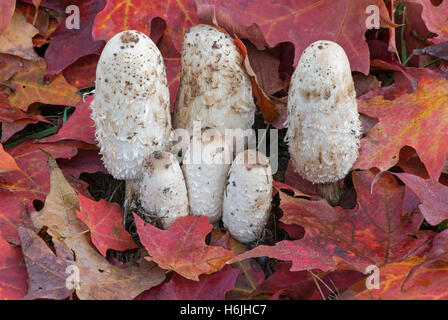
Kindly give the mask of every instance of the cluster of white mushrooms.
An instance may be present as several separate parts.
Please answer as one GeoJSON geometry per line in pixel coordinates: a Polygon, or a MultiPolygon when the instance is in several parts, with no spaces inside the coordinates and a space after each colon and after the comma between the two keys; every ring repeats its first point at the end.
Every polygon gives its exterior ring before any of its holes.
{"type": "MultiPolygon", "coordinates": [[[[272,193],[272,175],[269,160],[260,151],[236,148],[223,133],[228,129],[250,129],[254,123],[255,105],[252,95],[251,82],[244,68],[243,57],[229,35],[210,25],[197,25],[188,30],[183,41],[179,92],[176,99],[172,128],[167,80],[163,59],[158,49],[149,37],[139,31],[122,31],[108,41],[102,53],[97,67],[95,97],[91,105],[93,119],[96,126],[96,136],[105,167],[114,178],[126,181],[125,216],[135,210],[147,221],[167,229],[178,217],[190,215],[208,216],[210,223],[216,224],[222,219],[224,226],[236,240],[246,243],[259,239],[269,217],[272,193]],[[180,164],[173,148],[173,129],[186,129],[190,140],[180,164]],[[202,124],[198,134],[194,134],[194,125],[198,120],[202,124]]],[[[333,184],[345,176],[356,159],[360,127],[349,63],[343,49],[333,42],[321,41],[313,44],[304,51],[291,82],[288,107],[288,136],[291,156],[295,169],[305,178],[322,185],[333,184]]]]}

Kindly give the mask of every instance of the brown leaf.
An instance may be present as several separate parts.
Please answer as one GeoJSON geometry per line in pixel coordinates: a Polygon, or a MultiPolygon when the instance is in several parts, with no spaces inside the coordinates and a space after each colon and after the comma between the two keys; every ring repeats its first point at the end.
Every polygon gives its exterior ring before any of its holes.
{"type": "Polygon", "coordinates": [[[12,18],[16,4],[16,0],[4,0],[0,5],[0,34],[4,32],[7,28],[12,18]]]}
{"type": "Polygon", "coordinates": [[[74,252],[76,257],[76,265],[79,269],[80,281],[80,288],[75,291],[80,299],[91,299],[124,300],[132,299],[142,292],[161,283],[165,279],[164,272],[153,263],[144,261],[138,266],[133,266],[123,269],[112,265],[92,247],[86,234],[87,227],[76,215],[76,210],[79,210],[79,202],[77,194],[64,178],[54,159],[50,157],[49,160],[51,189],[48,195],[43,209],[31,215],[35,227],[40,228],[47,225],[49,234],[58,239],[74,252]]]}
{"type": "Polygon", "coordinates": [[[16,11],[13,16],[11,22],[7,28],[0,36],[0,52],[18,56],[24,59],[29,60],[36,60],[39,58],[33,49],[33,44],[32,39],[39,31],[26,20],[26,19],[20,12],[16,11]]]}
{"type": "Polygon", "coordinates": [[[70,274],[69,267],[75,265],[73,253],[62,245],[57,239],[53,239],[56,254],[46,245],[45,241],[38,236],[35,232],[27,228],[19,227],[18,232],[21,240],[21,244],[29,278],[28,282],[29,286],[27,295],[23,298],[26,300],[39,299],[63,299],[67,297],[73,292],[73,288],[68,288],[66,284],[66,280],[70,274]]]}

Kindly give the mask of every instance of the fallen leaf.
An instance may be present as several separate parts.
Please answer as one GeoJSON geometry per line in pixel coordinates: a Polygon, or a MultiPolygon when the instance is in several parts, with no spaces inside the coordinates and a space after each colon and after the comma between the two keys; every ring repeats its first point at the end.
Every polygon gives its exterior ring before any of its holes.
{"type": "Polygon", "coordinates": [[[80,209],[77,213],[77,217],[86,224],[90,231],[90,236],[95,247],[99,250],[102,255],[106,257],[108,249],[113,249],[119,251],[125,251],[125,250],[137,247],[131,236],[124,228],[122,223],[123,219],[123,211],[117,203],[111,203],[104,200],[96,201],[90,199],[80,194],[78,194],[80,205],[80,209]]]}
{"type": "Polygon", "coordinates": [[[105,0],[93,1],[73,0],[69,5],[76,5],[79,9],[79,29],[74,28],[72,29],[67,28],[65,21],[59,25],[58,29],[53,34],[49,45],[45,53],[45,60],[48,66],[46,72],[47,75],[56,75],[70,65],[76,62],[80,58],[92,54],[99,54],[105,45],[105,41],[94,41],[92,38],[92,31],[94,20],[97,15],[105,6],[105,0]]]}
{"type": "Polygon", "coordinates": [[[284,262],[280,262],[275,265],[276,271],[260,285],[254,293],[254,295],[264,293],[275,294],[281,292],[281,295],[287,296],[294,300],[317,300],[328,299],[332,294],[333,298],[337,297],[339,292],[344,292],[346,288],[362,279],[365,275],[356,271],[348,270],[344,270],[327,273],[319,272],[318,270],[293,272],[290,271],[291,263],[284,262]],[[321,296],[321,291],[324,296],[321,296]]]}
{"type": "Polygon", "coordinates": [[[170,107],[171,113],[174,109],[174,106],[176,99],[177,92],[179,87],[180,79],[180,74],[181,56],[179,52],[175,48],[171,38],[165,35],[161,39],[158,45],[163,57],[166,68],[166,72],[169,90],[170,92],[170,107]]]}
{"type": "Polygon", "coordinates": [[[36,228],[48,227],[48,233],[60,241],[75,253],[76,259],[76,265],[79,269],[80,287],[76,291],[77,296],[83,300],[99,299],[104,300],[124,300],[133,299],[142,292],[160,284],[165,278],[164,272],[153,263],[143,261],[138,267],[133,266],[123,269],[112,265],[90,245],[88,237],[85,233],[88,228],[76,215],[76,210],[80,208],[77,194],[64,178],[54,159],[49,157],[48,162],[50,169],[51,188],[46,200],[44,208],[40,211],[30,215],[36,228]]]}
{"type": "Polygon", "coordinates": [[[69,66],[63,70],[63,75],[67,82],[73,86],[79,89],[83,89],[88,88],[95,87],[96,71],[97,64],[99,60],[99,55],[92,54],[80,58],[74,63],[69,66]]]}
{"type": "Polygon", "coordinates": [[[224,300],[227,292],[229,292],[234,286],[240,270],[226,266],[219,271],[209,275],[203,275],[199,277],[199,281],[188,280],[179,275],[174,273],[171,280],[160,285],[143,294],[139,300],[213,300],[224,300]]]}
{"type": "Polygon", "coordinates": [[[52,123],[37,112],[29,111],[26,113],[19,109],[8,106],[3,107],[0,101],[0,121],[2,124],[1,143],[5,143],[7,141],[16,133],[20,131],[24,128],[29,124],[34,124],[39,122],[52,123]]]}
{"type": "Polygon", "coordinates": [[[0,52],[17,56],[27,60],[36,60],[39,58],[33,49],[33,44],[32,39],[39,31],[32,25],[31,25],[21,13],[17,11],[15,11],[11,21],[7,28],[4,32],[0,34],[0,52]]]}
{"type": "Polygon", "coordinates": [[[49,183],[50,179],[46,156],[42,150],[50,153],[57,158],[69,158],[73,156],[77,153],[77,145],[72,142],[60,142],[51,144],[34,144],[30,141],[26,141],[14,147],[6,150],[16,161],[21,171],[11,171],[0,174],[0,234],[7,240],[14,243],[20,243],[17,233],[16,228],[21,224],[23,215],[28,213],[34,211],[33,201],[44,201],[50,187],[49,183]]]}
{"type": "Polygon", "coordinates": [[[29,276],[28,285],[28,293],[24,298],[25,300],[42,299],[65,299],[72,293],[74,288],[67,288],[66,279],[70,276],[69,268],[75,266],[74,258],[72,252],[60,244],[58,240],[54,240],[55,253],[48,247],[44,241],[33,231],[27,228],[19,227],[18,232],[21,240],[21,244],[27,270],[29,276]]]}
{"type": "Polygon", "coordinates": [[[448,14],[448,4],[446,1],[442,1],[437,5],[433,4],[431,0],[410,0],[413,2],[418,3],[423,6],[422,17],[426,25],[430,31],[438,35],[439,36],[429,39],[437,44],[448,40],[448,24],[447,20],[448,14]]]}
{"type": "Polygon", "coordinates": [[[421,257],[411,257],[404,261],[393,263],[385,266],[379,269],[380,279],[380,289],[366,289],[364,280],[350,289],[358,294],[346,296],[348,299],[363,300],[444,300],[448,299],[448,293],[446,289],[448,286],[448,263],[439,261],[429,265],[419,268],[407,283],[405,288],[401,288],[403,283],[412,268],[422,263],[425,259],[421,257]]]}
{"type": "Polygon", "coordinates": [[[3,239],[0,236],[0,300],[15,300],[23,298],[26,294],[27,290],[27,273],[21,250],[9,244],[3,239]]]}
{"type": "Polygon", "coordinates": [[[205,238],[212,229],[212,225],[208,223],[208,218],[203,216],[199,217],[195,216],[180,217],[172,224],[168,230],[161,230],[155,227],[150,224],[146,224],[141,218],[134,214],[135,221],[140,240],[148,252],[149,256],[147,260],[156,262],[161,268],[174,271],[180,275],[188,279],[198,281],[201,274],[210,274],[218,271],[223,268],[226,262],[236,255],[234,252],[220,247],[205,245],[205,238]]]}
{"type": "Polygon", "coordinates": [[[253,0],[243,2],[239,1],[219,0],[196,0],[199,16],[201,20],[211,24],[215,21],[229,32],[237,34],[239,38],[249,40],[260,50],[266,46],[272,48],[283,42],[292,42],[295,47],[295,53],[294,64],[296,64],[303,50],[312,42],[323,39],[334,41],[340,44],[345,50],[350,60],[352,70],[359,71],[365,74],[369,73],[369,51],[364,36],[366,30],[366,20],[368,16],[365,12],[368,5],[375,5],[380,9],[381,17],[384,22],[391,23],[385,4],[380,0],[360,0],[308,1],[293,1],[285,0],[267,3],[253,0]],[[325,21],[325,28],[322,28],[322,21],[325,21]]]}
{"type": "Polygon", "coordinates": [[[7,28],[10,23],[13,16],[16,4],[16,0],[4,0],[0,5],[0,34],[2,34],[7,28]]]}
{"type": "Polygon", "coordinates": [[[54,135],[40,140],[40,142],[45,143],[60,141],[65,140],[72,140],[81,141],[90,144],[94,145],[97,143],[95,137],[95,125],[94,121],[90,118],[91,113],[90,104],[94,97],[93,95],[88,97],[84,100],[80,101],[76,106],[75,112],[70,116],[66,122],[58,132],[58,133],[54,135]]]}
{"type": "Polygon", "coordinates": [[[171,1],[173,0],[161,1],[129,0],[128,1],[118,0],[107,0],[105,8],[96,16],[93,31],[93,35],[94,39],[108,40],[118,32],[126,30],[137,30],[149,35],[153,32],[151,29],[151,21],[157,17],[165,20],[167,29],[164,33],[172,39],[175,49],[180,53],[183,35],[190,27],[198,23],[196,8],[194,1],[171,1]]]}
{"type": "Polygon", "coordinates": [[[427,54],[441,59],[448,60],[448,41],[444,42],[436,45],[430,46],[420,49],[414,49],[413,53],[416,55],[422,55],[427,54]]]}
{"type": "Polygon", "coordinates": [[[419,84],[416,93],[403,95],[392,101],[386,100],[380,96],[364,101],[359,104],[360,111],[370,116],[379,117],[379,123],[372,128],[366,138],[361,140],[360,154],[353,168],[366,169],[376,167],[384,171],[395,165],[398,161],[398,155],[401,148],[406,145],[414,148],[427,169],[431,177],[436,179],[440,176],[448,151],[448,130],[448,110],[446,106],[448,102],[448,80],[424,78],[419,84]]]}
{"type": "Polygon", "coordinates": [[[64,173],[70,174],[76,178],[79,178],[82,172],[91,173],[101,172],[107,174],[109,172],[105,169],[100,155],[99,155],[97,150],[79,150],[78,154],[72,158],[68,160],[64,159],[59,160],[60,166],[64,173]]]}
{"type": "Polygon", "coordinates": [[[266,50],[261,51],[257,49],[254,45],[247,41],[245,41],[244,44],[247,50],[247,56],[249,60],[252,69],[261,88],[265,91],[267,95],[272,95],[283,89],[283,82],[279,74],[280,60],[266,50]]]}
{"type": "Polygon", "coordinates": [[[247,50],[243,42],[237,37],[235,37],[235,43],[242,53],[244,58],[244,62],[245,68],[251,80],[253,96],[256,98],[256,102],[263,115],[263,117],[267,122],[271,122],[277,117],[277,112],[274,104],[261,87],[259,83],[256,75],[251,65],[248,57],[247,50]]]}
{"type": "MultiPolygon", "coordinates": [[[[11,106],[18,108],[26,111],[29,105],[35,102],[39,102],[47,104],[74,106],[80,101],[81,97],[76,94],[77,89],[66,82],[62,75],[58,75],[50,81],[45,80],[44,75],[46,68],[46,62],[42,59],[33,62],[24,60],[20,61],[20,71],[14,74],[7,82],[14,88],[15,92],[9,95],[9,102],[11,106]]],[[[3,70],[0,70],[0,78],[3,78],[3,70]]]]}
{"type": "Polygon", "coordinates": [[[419,208],[427,222],[432,225],[436,225],[448,219],[448,187],[433,179],[423,179],[417,176],[405,173],[393,173],[413,191],[420,201],[419,208]]]}
{"type": "Polygon", "coordinates": [[[17,165],[17,164],[13,157],[4,150],[3,145],[0,144],[0,173],[1,173],[9,171],[16,171],[14,170],[20,171],[20,169],[17,165]]]}
{"type": "MultiPolygon", "coordinates": [[[[233,268],[237,268],[241,270],[232,289],[226,294],[226,299],[235,300],[250,299],[253,293],[264,280],[266,275],[260,265],[253,260],[244,260],[231,265],[233,268]]],[[[228,232],[224,234],[217,230],[212,230],[210,243],[215,246],[219,246],[229,250],[231,250],[237,254],[247,251],[247,246],[239,242],[232,238],[228,232]]]]}
{"type": "Polygon", "coordinates": [[[357,205],[354,209],[346,210],[339,207],[331,207],[325,200],[315,201],[292,197],[280,191],[280,207],[283,211],[283,215],[280,221],[287,224],[296,224],[305,228],[305,235],[301,240],[289,241],[285,240],[278,243],[274,246],[259,246],[232,259],[230,263],[253,257],[266,256],[292,262],[291,271],[299,271],[313,269],[319,269],[325,272],[339,268],[347,269],[347,265],[354,270],[364,272],[366,267],[373,264],[380,265],[400,261],[425,249],[433,236],[432,232],[418,231],[419,225],[413,221],[419,217],[403,211],[403,202],[405,190],[391,174],[383,174],[374,185],[371,194],[371,189],[375,174],[367,171],[357,171],[353,174],[353,181],[357,195],[357,205]]]}

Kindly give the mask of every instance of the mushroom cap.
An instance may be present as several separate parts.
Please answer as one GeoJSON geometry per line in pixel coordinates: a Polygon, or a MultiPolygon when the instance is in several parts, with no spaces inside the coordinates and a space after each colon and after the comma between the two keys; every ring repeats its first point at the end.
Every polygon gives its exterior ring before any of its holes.
{"type": "Polygon", "coordinates": [[[91,104],[92,115],[96,128],[96,136],[105,167],[116,179],[135,179],[141,177],[143,160],[155,150],[164,150],[168,147],[171,130],[171,117],[169,109],[169,94],[164,63],[159,50],[149,37],[139,31],[124,31],[117,34],[108,41],[100,57],[97,68],[95,97],[91,104]]]}
{"type": "Polygon", "coordinates": [[[226,179],[232,159],[232,152],[233,150],[223,134],[216,129],[210,129],[205,131],[216,138],[209,140],[203,139],[199,136],[194,135],[183,159],[182,168],[187,186],[189,201],[191,215],[200,216],[208,216],[210,223],[214,223],[219,221],[222,215],[222,207],[223,195],[226,179]]]}
{"type": "Polygon", "coordinates": [[[294,168],[302,177],[314,183],[328,183],[337,181],[345,177],[358,157],[358,152],[361,127],[357,108],[356,97],[349,61],[342,47],[333,42],[322,40],[313,43],[304,50],[291,80],[288,100],[287,139],[289,143],[289,149],[294,168]]]}
{"type": "Polygon", "coordinates": [[[140,185],[140,199],[142,207],[150,216],[150,218],[158,220],[164,229],[168,228],[179,216],[189,216],[188,199],[186,185],[181,169],[176,157],[168,152],[154,151],[144,163],[144,168],[142,179],[140,185]]]}
{"type": "Polygon", "coordinates": [[[223,221],[224,225],[229,231],[233,238],[244,243],[248,243],[257,240],[261,235],[269,216],[272,196],[272,176],[270,164],[266,156],[256,150],[250,149],[238,154],[231,166],[228,177],[223,202],[223,221]]]}
{"type": "Polygon", "coordinates": [[[245,70],[243,57],[233,40],[227,33],[223,32],[212,26],[203,24],[194,26],[187,31],[184,37],[182,50],[180,84],[176,99],[173,120],[174,128],[185,128],[191,132],[194,121],[201,120],[201,127],[212,127],[221,130],[238,128],[247,129],[252,127],[254,120],[255,106],[252,94],[251,80],[245,70]]]}

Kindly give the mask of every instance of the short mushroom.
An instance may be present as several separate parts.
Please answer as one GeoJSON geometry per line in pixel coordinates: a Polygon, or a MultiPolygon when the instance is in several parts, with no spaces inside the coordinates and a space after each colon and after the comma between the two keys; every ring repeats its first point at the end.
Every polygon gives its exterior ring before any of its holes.
{"type": "Polygon", "coordinates": [[[269,217],[272,195],[272,176],[270,164],[266,156],[255,150],[251,149],[239,153],[232,164],[230,169],[224,194],[223,207],[223,221],[224,225],[229,231],[232,237],[241,242],[246,243],[252,242],[260,238],[269,217]]]}
{"type": "Polygon", "coordinates": [[[142,177],[143,161],[155,150],[164,150],[168,147],[171,133],[171,118],[169,108],[169,94],[165,69],[162,57],[158,49],[149,37],[139,31],[124,31],[117,34],[109,40],[101,54],[97,67],[95,97],[91,104],[92,114],[96,129],[96,136],[104,164],[109,173],[116,179],[126,180],[125,218],[134,199],[138,199],[138,180],[142,177]]]}
{"type": "Polygon", "coordinates": [[[244,58],[235,44],[233,39],[226,33],[210,25],[195,25],[185,33],[182,49],[180,84],[176,99],[173,117],[173,127],[188,129],[191,135],[194,121],[201,120],[201,127],[215,128],[224,133],[225,129],[250,129],[253,124],[256,107],[253,100],[251,82],[249,77],[244,68],[244,58]]]}
{"type": "Polygon", "coordinates": [[[316,185],[316,191],[331,204],[335,205],[340,201],[341,193],[338,181],[345,177],[358,157],[358,152],[361,127],[357,108],[356,97],[349,61],[343,48],[334,42],[322,40],[313,43],[304,50],[291,80],[288,101],[287,137],[292,162],[296,172],[316,185]]]}
{"type": "Polygon", "coordinates": [[[172,154],[168,152],[155,151],[145,162],[143,175],[140,187],[140,202],[146,214],[144,217],[146,221],[166,229],[179,217],[189,215],[188,200],[186,185],[181,169],[176,157],[172,154]]]}

